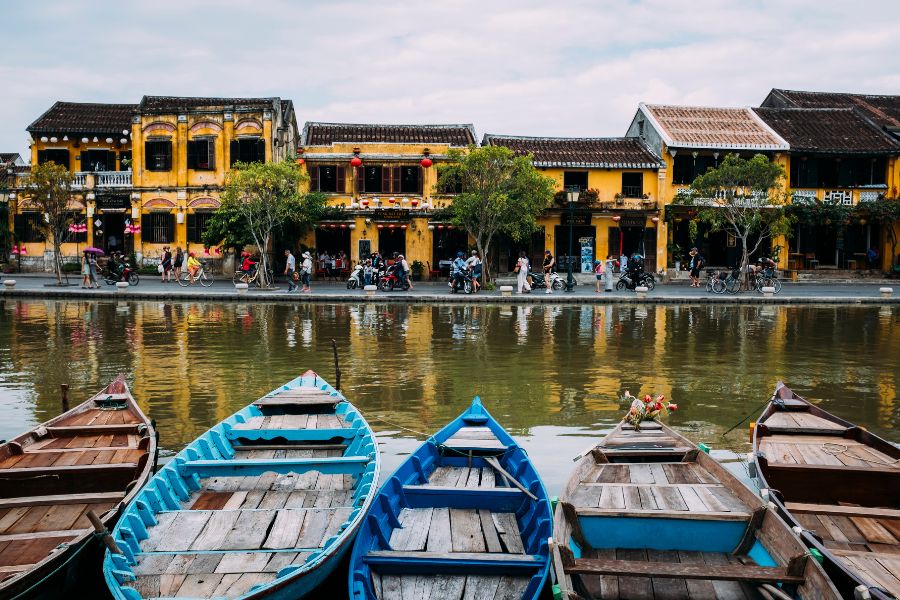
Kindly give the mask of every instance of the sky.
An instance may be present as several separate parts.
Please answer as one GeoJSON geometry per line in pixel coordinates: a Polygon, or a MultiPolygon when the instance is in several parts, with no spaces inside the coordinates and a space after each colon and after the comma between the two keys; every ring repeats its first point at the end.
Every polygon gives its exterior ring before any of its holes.
{"type": "Polygon", "coordinates": [[[305,121],[400,123],[473,123],[480,139],[484,133],[560,136],[622,136],[640,102],[734,106],[758,106],[771,88],[900,94],[900,52],[896,51],[900,17],[895,0],[834,1],[824,0],[734,0],[540,1],[447,0],[439,2],[404,2],[399,0],[302,2],[247,0],[11,1],[0,3],[0,37],[7,52],[0,64],[0,151],[17,151],[27,158],[29,139],[25,128],[57,100],[138,103],[143,95],[279,97],[293,99],[300,128],[305,121]]]}

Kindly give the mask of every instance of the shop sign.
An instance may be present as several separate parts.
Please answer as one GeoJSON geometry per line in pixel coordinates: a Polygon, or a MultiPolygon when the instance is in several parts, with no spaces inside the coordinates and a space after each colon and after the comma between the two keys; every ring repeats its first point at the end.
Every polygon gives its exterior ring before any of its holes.
{"type": "Polygon", "coordinates": [[[561,225],[588,226],[591,224],[591,213],[575,213],[571,214],[565,211],[561,216],[561,225]]]}
{"type": "Polygon", "coordinates": [[[646,217],[642,213],[638,215],[623,215],[619,223],[620,227],[636,227],[641,228],[645,227],[646,221],[646,217]]]}
{"type": "Polygon", "coordinates": [[[115,196],[104,196],[106,195],[96,197],[96,202],[97,208],[107,210],[123,209],[130,208],[131,204],[129,196],[125,195],[115,196]]]}
{"type": "Polygon", "coordinates": [[[377,211],[375,217],[378,220],[410,220],[410,214],[408,210],[400,209],[383,209],[377,211]]]}

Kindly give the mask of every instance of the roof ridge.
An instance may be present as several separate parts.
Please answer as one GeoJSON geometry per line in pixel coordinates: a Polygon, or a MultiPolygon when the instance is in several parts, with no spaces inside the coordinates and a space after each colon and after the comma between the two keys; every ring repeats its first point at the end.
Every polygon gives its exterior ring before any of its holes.
{"type": "Polygon", "coordinates": [[[845,92],[823,91],[796,90],[781,88],[772,88],[773,91],[783,94],[786,93],[809,94],[814,95],[837,95],[863,97],[890,98],[898,98],[900,95],[896,94],[878,94],[859,92],[845,92]]]}
{"type": "Polygon", "coordinates": [[[498,139],[538,140],[559,141],[629,141],[637,139],[625,136],[599,137],[581,137],[549,136],[525,136],[501,134],[497,134],[485,133],[483,138],[498,139]]]}
{"type": "Polygon", "coordinates": [[[455,123],[449,124],[431,123],[423,124],[401,123],[359,123],[337,122],[313,121],[306,121],[304,126],[313,126],[330,125],[350,127],[431,127],[454,128],[467,128],[474,127],[473,123],[455,123]]]}

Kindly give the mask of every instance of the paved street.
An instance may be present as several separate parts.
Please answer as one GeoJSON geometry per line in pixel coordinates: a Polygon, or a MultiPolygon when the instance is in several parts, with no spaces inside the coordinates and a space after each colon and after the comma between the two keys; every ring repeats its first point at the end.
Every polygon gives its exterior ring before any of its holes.
{"type": "MultiPolygon", "coordinates": [[[[207,289],[198,285],[182,287],[176,283],[162,283],[153,276],[142,277],[139,285],[130,287],[124,294],[117,294],[114,286],[103,285],[99,290],[80,289],[80,277],[70,277],[70,286],[59,288],[52,277],[31,274],[5,275],[4,279],[14,278],[17,283],[13,290],[0,289],[0,297],[53,297],[104,298],[125,297],[133,299],[213,299],[225,301],[285,301],[289,299],[312,301],[349,301],[358,300],[426,302],[569,302],[582,303],[633,302],[639,300],[634,292],[622,291],[596,293],[591,285],[578,284],[572,293],[561,291],[548,295],[542,289],[523,295],[513,294],[511,298],[502,298],[499,290],[480,292],[474,295],[450,294],[446,283],[426,282],[415,283],[415,288],[407,292],[378,292],[369,298],[363,290],[347,290],[345,284],[338,282],[313,282],[311,293],[287,293],[286,282],[277,282],[274,290],[251,289],[246,295],[238,295],[231,281],[221,278],[207,289]]],[[[645,299],[650,302],[729,302],[752,303],[764,302],[795,303],[827,302],[836,303],[871,302],[900,302],[900,286],[889,283],[785,283],[781,292],[770,300],[755,292],[744,292],[734,295],[709,293],[703,288],[691,288],[685,283],[659,284],[645,299]],[[896,292],[891,298],[882,298],[878,289],[886,286],[892,287],[896,292]]]]}

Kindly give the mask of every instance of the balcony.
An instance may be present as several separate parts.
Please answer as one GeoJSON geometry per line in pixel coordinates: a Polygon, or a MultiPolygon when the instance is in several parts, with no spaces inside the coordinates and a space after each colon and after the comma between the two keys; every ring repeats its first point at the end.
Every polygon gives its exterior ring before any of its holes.
{"type": "Polygon", "coordinates": [[[132,171],[109,171],[87,172],[78,172],[74,173],[73,189],[100,189],[132,187],[132,171]]]}
{"type": "Polygon", "coordinates": [[[643,194],[642,186],[622,186],[622,196],[625,198],[642,198],[643,194]]]}

